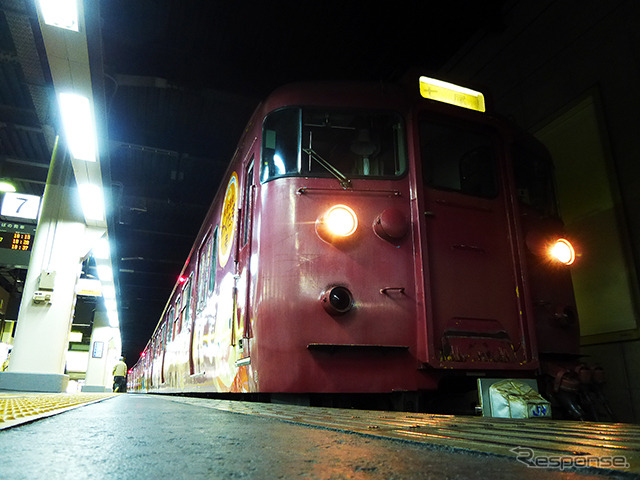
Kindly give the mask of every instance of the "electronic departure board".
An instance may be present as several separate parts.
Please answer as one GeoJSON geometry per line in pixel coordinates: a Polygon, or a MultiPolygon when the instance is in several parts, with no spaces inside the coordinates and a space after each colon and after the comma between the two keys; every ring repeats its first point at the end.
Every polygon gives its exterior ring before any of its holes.
{"type": "Polygon", "coordinates": [[[4,232],[0,231],[0,248],[23,251],[30,251],[32,247],[32,235],[28,233],[8,232],[4,232]]]}
{"type": "Polygon", "coordinates": [[[17,222],[0,220],[0,267],[7,267],[28,268],[29,263],[35,238],[36,226],[34,225],[17,222]]]}

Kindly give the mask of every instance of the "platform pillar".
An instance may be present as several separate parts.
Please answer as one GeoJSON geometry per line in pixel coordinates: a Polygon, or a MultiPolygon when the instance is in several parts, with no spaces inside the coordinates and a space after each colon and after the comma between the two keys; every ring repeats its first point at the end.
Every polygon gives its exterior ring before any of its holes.
{"type": "Polygon", "coordinates": [[[96,310],[94,317],[92,334],[91,336],[89,360],[85,380],[85,384],[82,388],[82,392],[111,392],[113,385],[113,368],[120,355],[121,350],[120,329],[110,327],[106,311],[102,310],[96,310]]]}
{"type": "Polygon", "coordinates": [[[86,227],[76,195],[76,187],[70,163],[63,148],[55,144],[42,202],[42,205],[19,310],[13,349],[8,369],[0,374],[0,390],[55,392],[65,392],[69,378],[65,373],[65,358],[76,299],[75,289],[81,268],[81,260],[86,251],[88,241],[87,236],[95,236],[96,232],[86,227]]]}

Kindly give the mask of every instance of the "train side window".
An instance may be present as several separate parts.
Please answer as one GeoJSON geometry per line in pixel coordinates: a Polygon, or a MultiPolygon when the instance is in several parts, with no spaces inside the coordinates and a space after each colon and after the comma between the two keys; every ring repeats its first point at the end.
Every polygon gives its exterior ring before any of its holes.
{"type": "Polygon", "coordinates": [[[174,308],[171,308],[168,315],[167,322],[167,343],[175,338],[174,308]]]}
{"type": "Polygon", "coordinates": [[[264,182],[270,179],[290,174],[295,174],[299,172],[299,150],[300,108],[285,108],[271,113],[265,120],[263,127],[262,154],[260,181],[264,182]]]}
{"type": "Polygon", "coordinates": [[[165,319],[165,339],[164,341],[166,346],[171,339],[172,327],[172,314],[170,311],[165,319]]]}
{"type": "Polygon", "coordinates": [[[210,271],[211,239],[211,235],[208,235],[200,248],[196,283],[197,289],[196,293],[197,299],[197,310],[200,311],[206,306],[208,295],[208,279],[210,271]]]}
{"type": "Polygon", "coordinates": [[[185,283],[182,293],[182,308],[181,313],[180,332],[184,328],[189,332],[191,328],[191,288],[191,275],[185,283]]]}
{"type": "Polygon", "coordinates": [[[439,124],[422,120],[420,124],[420,137],[424,182],[428,185],[439,189],[456,191],[467,195],[485,198],[495,198],[498,194],[498,187],[496,165],[496,151],[492,135],[486,132],[469,129],[459,126],[439,124]]]}
{"type": "Polygon", "coordinates": [[[246,171],[245,180],[245,184],[243,204],[242,215],[242,241],[241,245],[244,246],[247,244],[249,235],[250,227],[253,198],[252,192],[253,182],[253,161],[252,159],[246,171]]]}
{"type": "Polygon", "coordinates": [[[180,313],[181,311],[180,304],[181,306],[180,299],[180,295],[178,295],[178,298],[175,305],[174,315],[174,319],[173,338],[174,338],[180,333],[181,327],[180,323],[181,321],[181,317],[180,313]]]}
{"type": "Polygon", "coordinates": [[[217,254],[218,250],[217,246],[218,240],[218,228],[217,225],[212,235],[212,241],[210,242],[209,265],[209,271],[208,292],[209,296],[214,291],[217,265],[217,254]]]}

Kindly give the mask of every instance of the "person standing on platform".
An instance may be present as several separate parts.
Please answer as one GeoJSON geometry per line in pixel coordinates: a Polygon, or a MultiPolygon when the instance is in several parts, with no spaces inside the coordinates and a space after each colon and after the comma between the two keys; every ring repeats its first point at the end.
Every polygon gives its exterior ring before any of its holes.
{"type": "Polygon", "coordinates": [[[11,354],[11,351],[9,351],[6,359],[3,363],[2,366],[1,371],[6,371],[8,367],[11,354]]]}
{"type": "Polygon", "coordinates": [[[120,357],[113,370],[114,379],[113,392],[126,392],[126,386],[127,366],[124,361],[124,357],[120,357]]]}

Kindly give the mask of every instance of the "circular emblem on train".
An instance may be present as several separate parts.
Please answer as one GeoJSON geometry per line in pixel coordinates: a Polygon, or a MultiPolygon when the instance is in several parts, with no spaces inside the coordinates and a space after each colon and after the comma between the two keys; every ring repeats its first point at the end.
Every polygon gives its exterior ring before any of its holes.
{"type": "Polygon", "coordinates": [[[236,173],[234,172],[231,177],[227,186],[222,207],[221,223],[219,228],[218,251],[219,262],[221,267],[225,266],[229,258],[234,235],[237,213],[238,189],[238,178],[236,173]]]}

